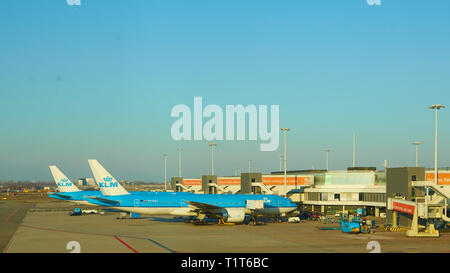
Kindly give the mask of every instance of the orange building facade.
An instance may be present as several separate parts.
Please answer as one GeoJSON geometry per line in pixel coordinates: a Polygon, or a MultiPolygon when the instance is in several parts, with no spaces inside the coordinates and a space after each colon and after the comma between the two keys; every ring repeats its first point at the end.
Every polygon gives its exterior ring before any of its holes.
{"type": "MultiPolygon", "coordinates": [[[[438,171],[438,184],[443,185],[450,185],[450,171],[438,171]]],[[[435,178],[434,171],[427,170],[425,174],[425,179],[428,181],[434,181],[435,178]]]]}

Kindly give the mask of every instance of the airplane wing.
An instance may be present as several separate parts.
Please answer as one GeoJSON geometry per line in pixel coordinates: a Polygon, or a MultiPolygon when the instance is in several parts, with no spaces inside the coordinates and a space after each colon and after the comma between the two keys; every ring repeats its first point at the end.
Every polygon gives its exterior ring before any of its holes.
{"type": "Polygon", "coordinates": [[[73,197],[69,195],[66,195],[58,193],[52,193],[50,194],[54,195],[64,198],[69,199],[73,199],[73,197]]]}
{"type": "Polygon", "coordinates": [[[89,196],[89,198],[98,200],[103,202],[108,203],[112,205],[120,205],[120,201],[114,200],[103,198],[93,196],[89,196]]]}
{"type": "Polygon", "coordinates": [[[200,210],[207,211],[212,210],[223,209],[225,208],[221,207],[205,203],[198,202],[192,201],[184,201],[189,204],[194,208],[200,210]]]}

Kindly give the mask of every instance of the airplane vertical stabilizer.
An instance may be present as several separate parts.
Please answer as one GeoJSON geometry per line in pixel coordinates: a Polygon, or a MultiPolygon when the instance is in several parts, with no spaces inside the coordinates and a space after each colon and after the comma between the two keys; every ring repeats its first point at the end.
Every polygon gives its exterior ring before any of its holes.
{"type": "Polygon", "coordinates": [[[120,195],[129,194],[129,192],[124,189],[120,184],[98,161],[94,159],[90,159],[88,162],[93,173],[96,182],[100,188],[103,195],[108,196],[120,195]]]}
{"type": "Polygon", "coordinates": [[[80,191],[63,173],[54,165],[49,166],[49,167],[55,181],[60,192],[75,192],[80,191]]]}

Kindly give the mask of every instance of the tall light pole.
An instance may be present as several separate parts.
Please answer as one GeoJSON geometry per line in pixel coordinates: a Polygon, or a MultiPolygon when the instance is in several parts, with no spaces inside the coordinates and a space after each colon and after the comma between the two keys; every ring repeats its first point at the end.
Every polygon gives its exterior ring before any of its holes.
{"type": "Polygon", "coordinates": [[[326,152],[326,169],[328,172],[328,153],[332,150],[328,149],[323,150],[326,152]]]}
{"type": "Polygon", "coordinates": [[[214,147],[218,145],[216,144],[211,142],[207,144],[211,147],[212,156],[211,167],[211,172],[213,176],[214,174],[214,147]]]}
{"type": "Polygon", "coordinates": [[[418,167],[418,146],[419,144],[420,146],[421,142],[416,141],[412,143],[412,144],[416,146],[416,167],[418,167]]]}
{"type": "Polygon", "coordinates": [[[167,190],[166,182],[167,178],[167,159],[168,155],[166,154],[163,155],[164,159],[164,182],[165,190],[167,190]]]}
{"type": "Polygon", "coordinates": [[[433,105],[429,106],[429,109],[434,109],[435,111],[435,178],[435,184],[437,185],[438,180],[437,163],[437,133],[438,127],[437,114],[439,109],[444,108],[445,108],[445,106],[435,104],[437,105],[433,105]]]}
{"type": "Polygon", "coordinates": [[[286,134],[289,130],[290,132],[290,128],[280,128],[284,133],[284,178],[285,198],[287,195],[287,170],[286,168],[287,164],[287,160],[286,153],[287,155],[286,146],[286,134]]]}
{"type": "Polygon", "coordinates": [[[353,167],[355,167],[356,161],[356,134],[354,131],[353,136],[353,167]]]}
{"type": "Polygon", "coordinates": [[[178,177],[182,177],[181,168],[181,150],[182,152],[183,148],[177,148],[178,152],[179,152],[178,165],[179,165],[178,168],[178,177]]]}

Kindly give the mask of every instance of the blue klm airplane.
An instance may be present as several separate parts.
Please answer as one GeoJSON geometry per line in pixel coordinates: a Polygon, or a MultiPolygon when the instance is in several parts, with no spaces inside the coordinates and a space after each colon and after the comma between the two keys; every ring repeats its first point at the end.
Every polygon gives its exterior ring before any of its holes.
{"type": "Polygon", "coordinates": [[[223,222],[234,223],[241,223],[245,220],[245,215],[255,212],[261,215],[274,216],[291,212],[297,209],[297,205],[287,198],[274,195],[232,194],[201,194],[187,193],[183,194],[177,193],[155,193],[151,195],[137,192],[131,193],[127,192],[108,171],[104,169],[97,160],[88,160],[96,182],[99,186],[103,196],[90,198],[89,202],[119,210],[150,215],[161,215],[184,216],[195,217],[200,220],[207,218],[218,219],[223,222]]]}
{"type": "Polygon", "coordinates": [[[77,187],[55,166],[51,165],[49,167],[54,179],[57,186],[59,192],[49,193],[49,197],[57,199],[62,200],[73,202],[77,204],[93,204],[88,202],[87,197],[98,196],[102,196],[101,191],[82,191],[77,187]]]}
{"type": "MultiPolygon", "coordinates": [[[[75,204],[95,205],[99,205],[89,201],[93,198],[100,198],[103,196],[102,192],[97,190],[93,191],[83,191],[73,184],[70,180],[65,174],[61,172],[57,166],[51,165],[49,167],[54,179],[57,186],[59,192],[49,193],[49,197],[57,199],[77,203],[75,204]]],[[[158,192],[131,192],[129,193],[151,194],[155,194],[158,192]]],[[[158,194],[171,194],[167,193],[161,192],[158,194]]],[[[185,195],[190,193],[181,193],[185,195]]],[[[181,194],[180,192],[176,194],[181,194]]]]}

